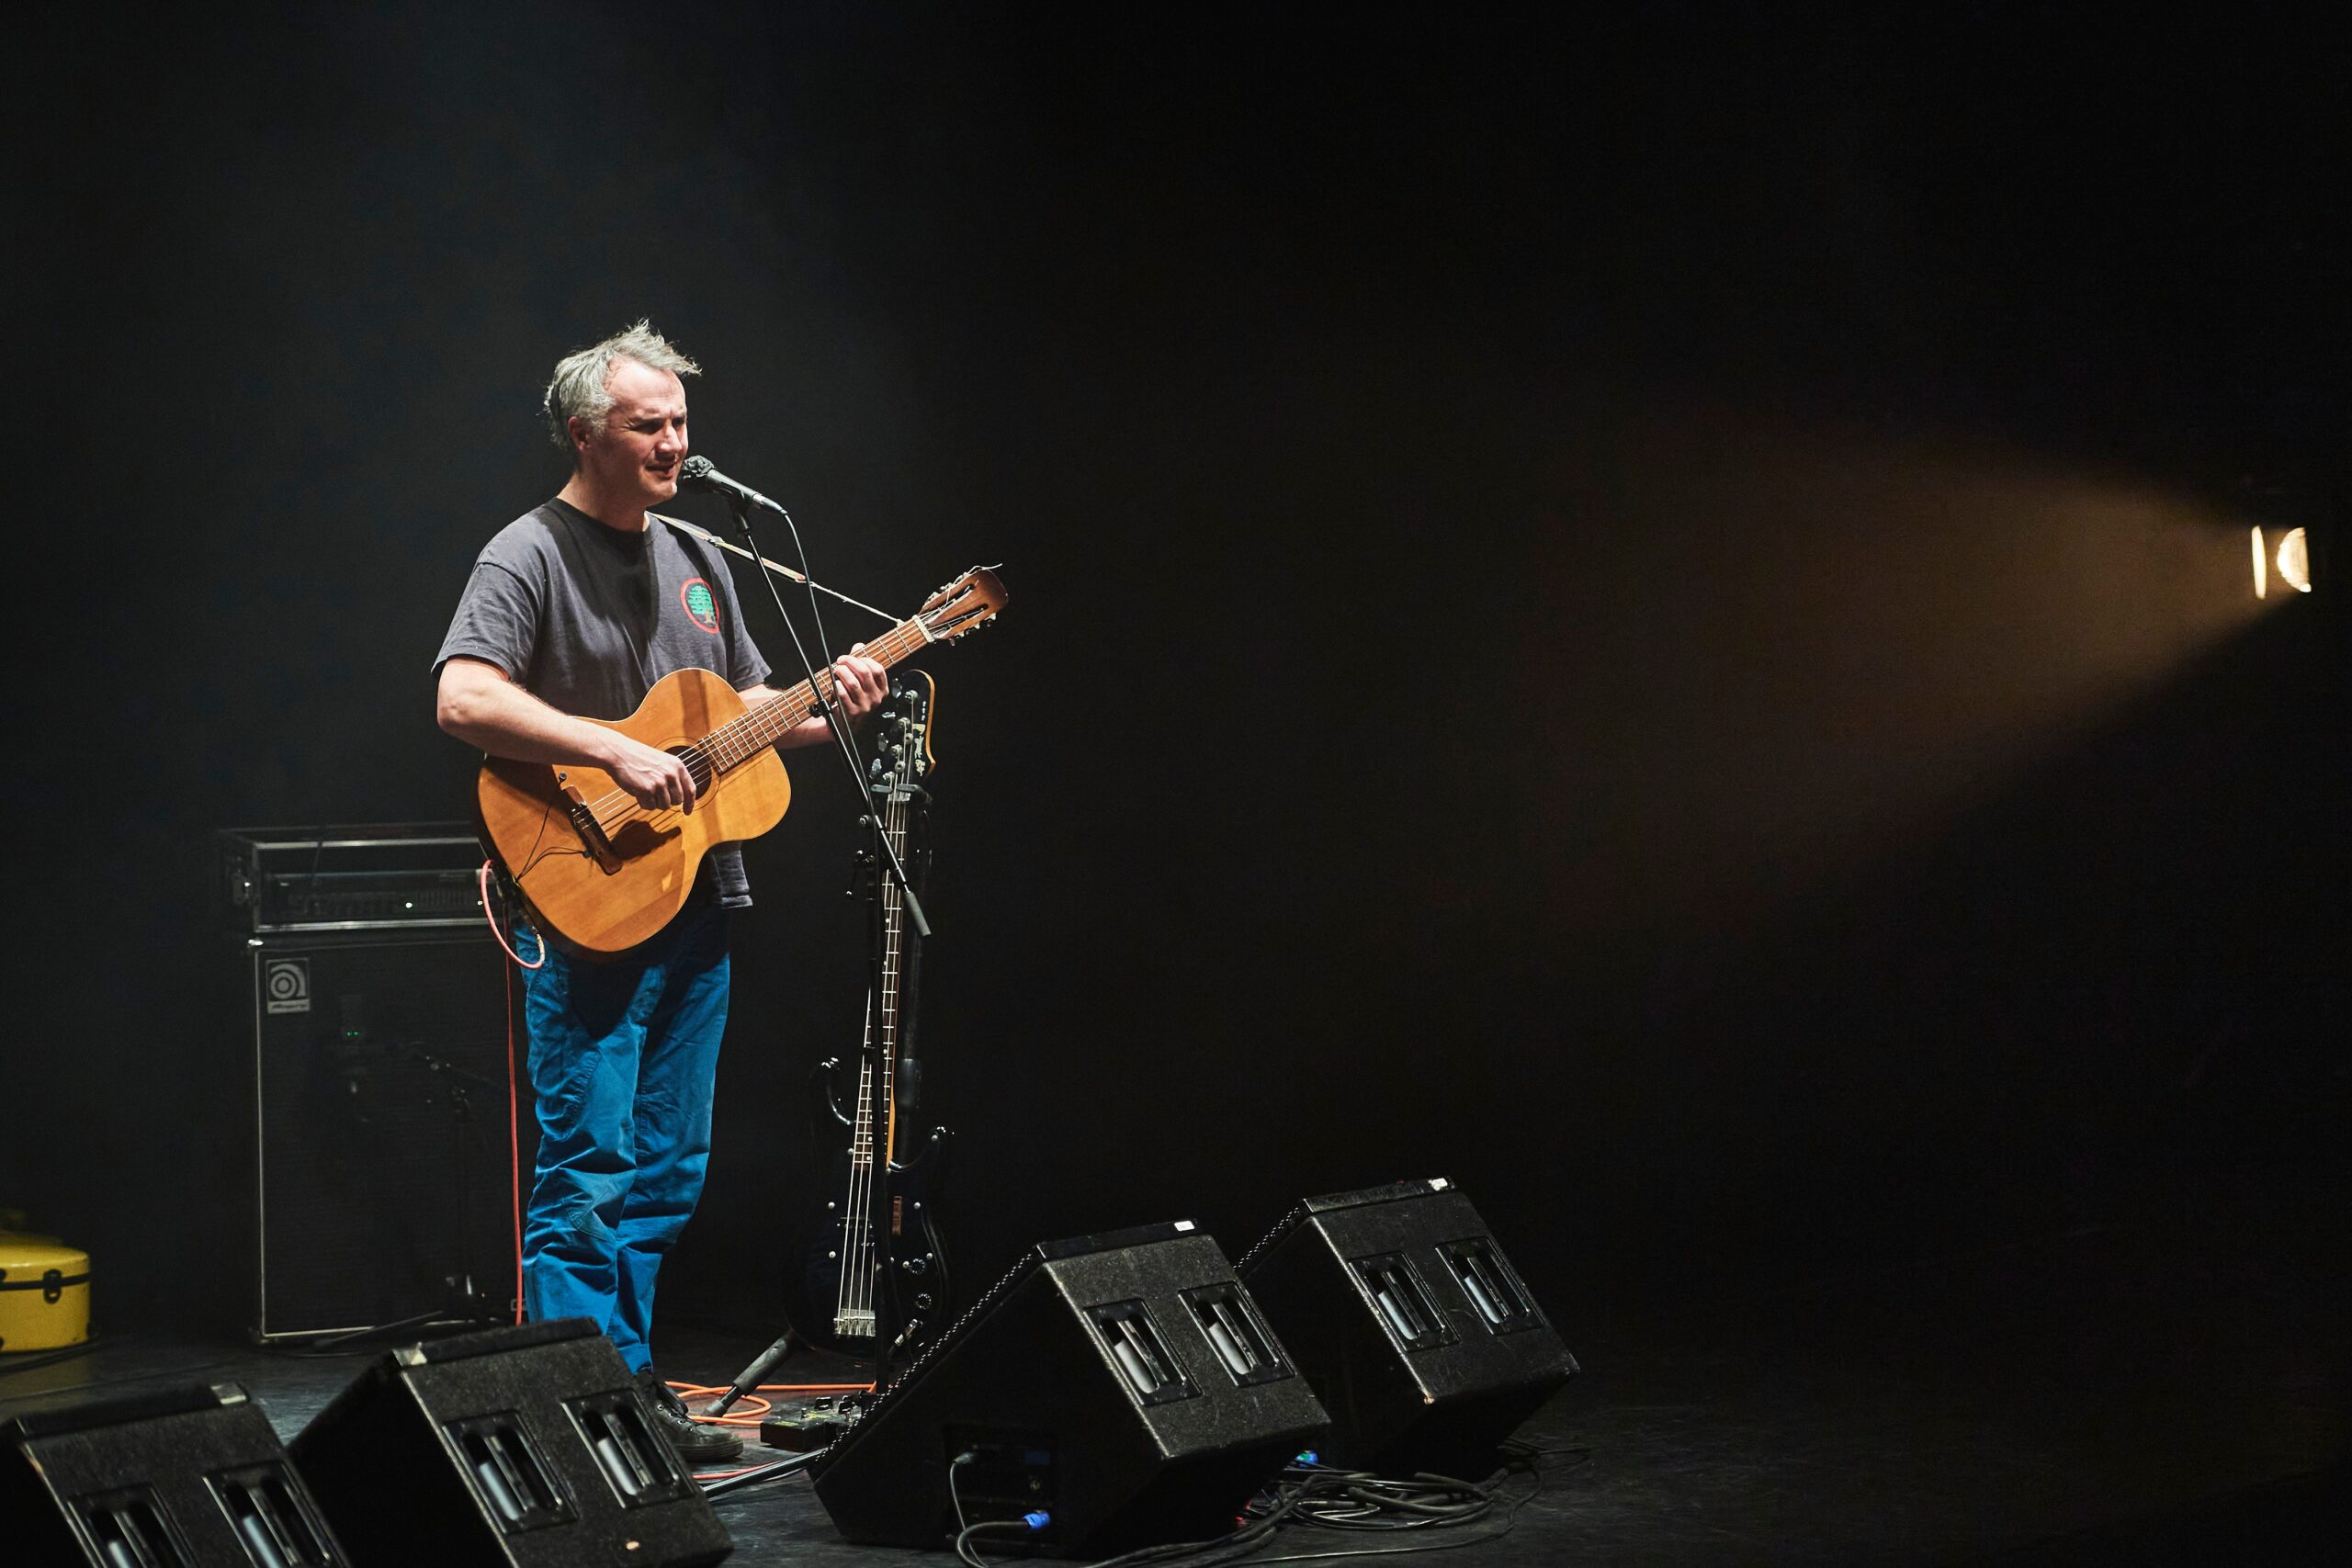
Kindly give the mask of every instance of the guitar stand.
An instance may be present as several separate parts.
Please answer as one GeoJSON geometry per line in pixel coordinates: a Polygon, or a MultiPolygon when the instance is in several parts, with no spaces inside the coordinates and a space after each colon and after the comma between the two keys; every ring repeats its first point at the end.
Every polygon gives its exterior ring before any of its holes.
{"type": "Polygon", "coordinates": [[[445,1296],[441,1306],[400,1320],[340,1332],[307,1342],[313,1351],[330,1350],[360,1340],[378,1338],[427,1327],[455,1330],[503,1326],[509,1321],[492,1300],[477,1287],[470,1273],[445,1277],[445,1296]]]}
{"type": "Polygon", "coordinates": [[[503,1326],[511,1321],[506,1312],[475,1283],[472,1251],[473,1142],[465,1134],[480,1126],[469,1087],[494,1090],[496,1084],[412,1043],[397,1047],[398,1054],[414,1061],[443,1083],[453,1119],[458,1185],[456,1224],[459,1230],[460,1272],[443,1276],[444,1296],[439,1306],[394,1321],[341,1331],[309,1342],[313,1350],[332,1350],[345,1345],[429,1327],[451,1331],[503,1326]]]}

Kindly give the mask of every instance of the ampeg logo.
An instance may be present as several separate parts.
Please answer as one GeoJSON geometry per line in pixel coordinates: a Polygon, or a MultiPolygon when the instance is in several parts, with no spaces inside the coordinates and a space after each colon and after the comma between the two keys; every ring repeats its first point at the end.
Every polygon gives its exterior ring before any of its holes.
{"type": "Polygon", "coordinates": [[[695,625],[706,631],[716,634],[720,630],[719,617],[713,592],[705,579],[688,579],[682,586],[680,597],[684,609],[695,625]]]}
{"type": "Polygon", "coordinates": [[[305,1013],[311,1011],[309,963],[307,958],[277,958],[266,961],[263,980],[266,1012],[269,1014],[305,1013]]]}

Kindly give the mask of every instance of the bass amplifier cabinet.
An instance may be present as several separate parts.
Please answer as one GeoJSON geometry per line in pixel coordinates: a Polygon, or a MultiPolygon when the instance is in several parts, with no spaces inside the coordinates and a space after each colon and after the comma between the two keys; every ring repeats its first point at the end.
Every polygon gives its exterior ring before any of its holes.
{"type": "Polygon", "coordinates": [[[352,1564],[262,1412],[233,1384],[158,1391],[18,1416],[0,1427],[0,1511],[8,1561],[44,1566],[85,1562],[102,1568],[348,1568],[352,1564]]]}
{"type": "Polygon", "coordinates": [[[1183,1222],[1037,1246],[919,1358],[810,1468],[818,1498],[848,1540],[937,1548],[957,1535],[958,1505],[968,1521],[1047,1517],[1025,1544],[1055,1555],[1092,1555],[1146,1543],[1203,1539],[1229,1533],[1239,1507],[1326,1427],[1325,1413],[1211,1238],[1183,1222]]]}
{"type": "Polygon", "coordinates": [[[339,1393],[288,1445],[294,1461],[360,1568],[571,1568],[575,1565],[684,1568],[718,1562],[731,1551],[732,1540],[662,1435],[616,1348],[585,1319],[569,1318],[452,1337],[391,1350],[339,1393]]]}
{"type": "Polygon", "coordinates": [[[238,944],[253,1070],[254,1198],[249,1228],[250,1325],[256,1339],[269,1341],[437,1318],[466,1297],[466,1283],[511,1306],[514,1258],[507,1058],[509,1005],[503,953],[480,924],[463,931],[274,933],[247,936],[238,944]]]}
{"type": "Polygon", "coordinates": [[[1313,1198],[1296,1207],[1238,1264],[1238,1274],[1297,1356],[1299,1366],[1331,1414],[1333,1427],[1324,1450],[1332,1462],[1397,1474],[1425,1470],[1476,1480],[1491,1468],[1496,1448],[1578,1370],[1570,1355],[1466,1196],[1441,1179],[1313,1198]]]}

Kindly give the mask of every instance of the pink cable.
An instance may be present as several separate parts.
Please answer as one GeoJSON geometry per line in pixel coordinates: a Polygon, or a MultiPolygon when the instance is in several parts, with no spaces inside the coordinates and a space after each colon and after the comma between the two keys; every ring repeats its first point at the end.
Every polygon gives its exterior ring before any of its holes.
{"type": "Polygon", "coordinates": [[[537,961],[527,963],[521,959],[500,929],[492,909],[489,884],[494,861],[486,860],[477,874],[485,918],[500,945],[515,964],[527,970],[536,970],[543,966],[547,959],[547,946],[544,937],[539,938],[540,954],[537,961]]]}

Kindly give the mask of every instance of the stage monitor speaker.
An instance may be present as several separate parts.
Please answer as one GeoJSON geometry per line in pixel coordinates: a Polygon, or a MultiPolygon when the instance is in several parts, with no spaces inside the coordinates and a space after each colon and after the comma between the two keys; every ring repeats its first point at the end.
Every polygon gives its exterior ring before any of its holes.
{"type": "Polygon", "coordinates": [[[967,1521],[1047,1517],[1027,1544],[1054,1555],[1092,1555],[1146,1543],[1212,1538],[1230,1531],[1238,1508],[1325,1428],[1325,1413],[1211,1238],[1183,1222],[1036,1246],[933,1345],[810,1467],[817,1496],[848,1540],[937,1548],[957,1534],[957,1504],[967,1521]]]}
{"type": "Polygon", "coordinates": [[[47,1568],[74,1562],[106,1568],[351,1568],[345,1554],[264,1415],[236,1385],[187,1387],[23,1414],[0,1426],[0,1558],[47,1568]]]}
{"type": "Polygon", "coordinates": [[[633,1568],[681,1568],[720,1562],[731,1550],[730,1539],[659,1428],[616,1349],[584,1319],[572,1318],[467,1335],[395,1349],[346,1387],[289,1445],[290,1454],[359,1568],[553,1568],[560,1564],[629,1564],[633,1568]]]}
{"type": "Polygon", "coordinates": [[[252,1032],[256,1136],[248,1323],[262,1341],[464,1315],[450,1280],[469,1280],[497,1306],[512,1298],[514,1252],[506,1056],[508,1011],[504,957],[485,930],[452,932],[276,933],[242,939],[243,1003],[252,1032]]]}
{"type": "Polygon", "coordinates": [[[1330,1412],[1334,1427],[1322,1452],[1330,1462],[1397,1473],[1424,1470],[1475,1480],[1487,1472],[1498,1447],[1578,1369],[1466,1196],[1438,1179],[1309,1199],[1294,1210],[1237,1265],[1237,1273],[1295,1353],[1301,1370],[1330,1412]]]}

